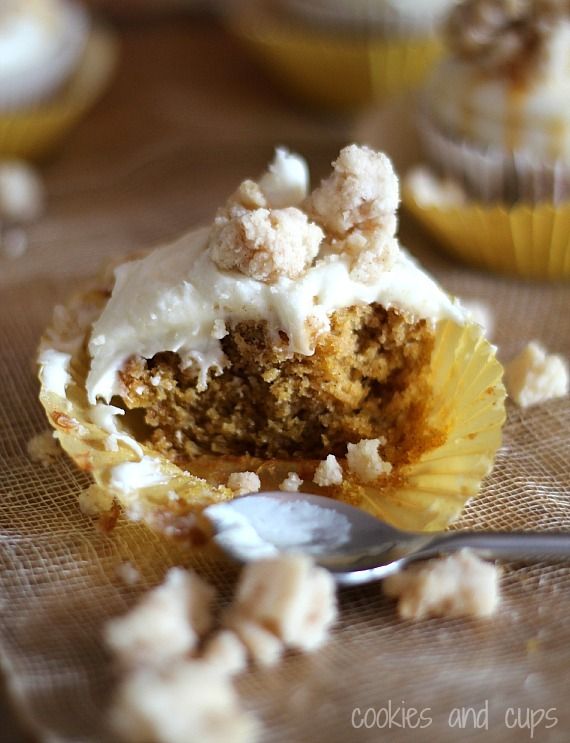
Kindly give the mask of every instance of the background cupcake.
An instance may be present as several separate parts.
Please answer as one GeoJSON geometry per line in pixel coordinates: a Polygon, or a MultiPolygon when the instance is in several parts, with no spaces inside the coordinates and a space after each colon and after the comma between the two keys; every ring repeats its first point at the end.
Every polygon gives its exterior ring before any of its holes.
{"type": "Polygon", "coordinates": [[[230,20],[231,26],[259,60],[294,93],[314,104],[337,107],[358,106],[418,86],[441,53],[441,45],[437,33],[442,19],[457,0],[401,0],[274,0],[267,2],[249,0],[238,5],[230,20]]]}
{"type": "Polygon", "coordinates": [[[459,179],[474,197],[489,201],[562,202],[570,196],[570,2],[564,0],[467,0],[451,14],[447,27],[447,34],[451,55],[438,67],[428,84],[423,97],[423,120],[420,129],[427,155],[443,173],[459,179]]]}
{"type": "Polygon", "coordinates": [[[570,2],[566,0],[468,0],[456,8],[446,24],[450,54],[433,73],[422,94],[418,130],[424,158],[432,172],[412,172],[404,192],[404,203],[452,253],[478,266],[528,278],[551,279],[570,278],[570,2]]]}
{"type": "Polygon", "coordinates": [[[0,4],[0,157],[4,156],[29,158],[43,154],[53,146],[93,101],[108,78],[115,61],[114,47],[107,34],[93,28],[87,13],[81,5],[71,0],[3,0],[0,4]]]}
{"type": "Polygon", "coordinates": [[[82,7],[64,0],[5,0],[0,7],[0,111],[4,112],[32,105],[50,98],[64,84],[75,69],[86,45],[89,27],[88,17],[82,7]]]}

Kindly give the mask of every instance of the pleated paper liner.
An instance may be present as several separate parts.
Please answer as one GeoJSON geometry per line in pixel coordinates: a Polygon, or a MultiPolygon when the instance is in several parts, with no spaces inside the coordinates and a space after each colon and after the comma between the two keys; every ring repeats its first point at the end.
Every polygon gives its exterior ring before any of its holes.
{"type": "MultiPolygon", "coordinates": [[[[90,326],[106,301],[106,292],[95,289],[78,296],[67,305],[66,313],[44,335],[42,347],[71,353],[70,380],[64,398],[55,392],[42,373],[40,399],[63,447],[81,469],[90,472],[98,486],[111,493],[130,518],[145,521],[155,528],[180,535],[196,529],[192,516],[208,504],[230,498],[233,494],[223,485],[232,471],[254,470],[260,475],[263,489],[275,489],[290,471],[296,471],[305,482],[304,489],[325,494],[354,504],[400,527],[421,530],[443,529],[461,510],[466,501],[478,493],[482,480],[489,471],[501,439],[501,430],[505,417],[502,369],[495,356],[495,349],[486,341],[478,325],[459,326],[450,321],[442,321],[437,326],[431,364],[433,394],[427,424],[440,433],[439,443],[426,452],[413,464],[398,469],[390,476],[372,486],[363,486],[347,477],[341,486],[320,489],[311,482],[317,461],[266,461],[245,457],[203,457],[185,471],[148,446],[142,447],[143,458],[129,445],[119,440],[117,452],[108,449],[109,432],[92,422],[85,386],[89,362],[85,343],[90,326]]],[[[136,436],[127,412],[124,433],[136,436]]]]}
{"type": "Polygon", "coordinates": [[[250,1],[228,17],[228,26],[257,60],[265,68],[294,95],[312,105],[336,108],[351,108],[382,100],[399,92],[419,86],[441,53],[441,42],[435,37],[393,38],[315,27],[288,20],[257,0],[250,1]]]}
{"type": "MultiPolygon", "coordinates": [[[[492,199],[490,203],[472,200],[462,204],[440,205],[420,203],[409,188],[404,186],[402,196],[404,208],[434,236],[440,246],[454,257],[476,267],[503,274],[537,280],[561,280],[570,278],[570,201],[554,204],[549,202],[508,204],[492,199]]],[[[411,97],[404,97],[381,110],[366,114],[357,123],[353,136],[355,140],[385,151],[393,160],[399,173],[405,174],[417,165],[428,166],[414,125],[417,121],[417,105],[411,97]]],[[[481,184],[488,183],[490,188],[497,180],[483,161],[479,160],[481,184]]],[[[447,151],[448,163],[459,155],[452,147],[447,151]]],[[[529,178],[528,192],[538,193],[538,186],[532,190],[529,178]]]]}
{"type": "Polygon", "coordinates": [[[549,204],[504,206],[500,204],[490,205],[474,202],[458,206],[430,206],[419,204],[409,189],[404,189],[403,203],[413,216],[431,232],[448,253],[472,265],[492,271],[537,280],[570,280],[570,202],[556,206],[549,204]]]}
{"type": "Polygon", "coordinates": [[[112,35],[104,28],[95,28],[90,35],[80,66],[64,89],[55,97],[49,101],[35,106],[6,113],[0,112],[0,156],[34,159],[44,156],[57,146],[69,131],[95,102],[109,81],[115,66],[117,57],[117,45],[112,35]]]}

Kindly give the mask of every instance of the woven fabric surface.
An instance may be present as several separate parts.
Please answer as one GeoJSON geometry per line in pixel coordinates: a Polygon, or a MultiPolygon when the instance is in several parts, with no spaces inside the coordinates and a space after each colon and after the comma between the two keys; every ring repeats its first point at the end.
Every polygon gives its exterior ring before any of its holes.
{"type": "MultiPolygon", "coordinates": [[[[101,643],[101,629],[106,619],[127,610],[144,590],[158,583],[171,564],[192,565],[219,589],[219,605],[229,602],[237,571],[226,562],[190,553],[141,526],[122,521],[108,534],[78,510],[77,495],[90,481],[64,457],[47,469],[28,460],[27,442],[48,427],[37,397],[34,360],[37,343],[54,305],[74,289],[75,277],[95,270],[105,255],[146,245],[188,224],[187,200],[180,196],[189,171],[200,162],[202,144],[176,154],[171,143],[169,151],[157,148],[132,178],[123,162],[125,178],[108,178],[105,201],[87,172],[59,198],[71,204],[66,220],[48,222],[29,255],[0,275],[0,660],[11,698],[29,729],[45,741],[106,741],[105,712],[114,684],[110,661],[101,643]],[[141,583],[127,588],[117,576],[117,568],[128,560],[141,572],[141,583]],[[107,217],[104,233],[96,230],[101,213],[107,217]]],[[[341,615],[328,646],[313,656],[289,655],[277,669],[248,671],[236,683],[244,704],[261,718],[267,743],[327,741],[333,743],[411,740],[434,741],[529,740],[531,722],[535,741],[567,741],[570,735],[570,568],[560,564],[504,565],[501,610],[491,621],[435,620],[403,623],[377,584],[340,592],[341,615]],[[463,731],[454,726],[457,708],[473,708],[485,729],[474,731],[472,715],[463,731]],[[404,719],[408,709],[424,710],[424,728],[415,731],[404,719]],[[363,715],[369,707],[376,711],[378,724],[366,729],[363,715]]],[[[570,530],[570,400],[562,399],[524,411],[509,405],[503,445],[480,497],[469,505],[455,528],[570,530]]],[[[437,257],[413,225],[404,219],[401,235],[451,293],[486,302],[496,318],[493,339],[506,360],[531,339],[539,339],[549,350],[570,357],[570,287],[560,284],[534,284],[484,275],[437,257]]],[[[212,152],[226,154],[231,174],[202,190],[193,186],[198,203],[191,218],[203,219],[239,176],[256,173],[266,154],[224,140],[220,123],[220,141],[216,141],[217,130],[202,133],[212,152]]],[[[291,117],[288,130],[277,114],[266,117],[265,144],[288,141],[323,166],[334,156],[337,141],[323,140],[317,123],[305,130],[291,117]]],[[[182,132],[187,120],[181,115],[177,131],[182,132]]]]}

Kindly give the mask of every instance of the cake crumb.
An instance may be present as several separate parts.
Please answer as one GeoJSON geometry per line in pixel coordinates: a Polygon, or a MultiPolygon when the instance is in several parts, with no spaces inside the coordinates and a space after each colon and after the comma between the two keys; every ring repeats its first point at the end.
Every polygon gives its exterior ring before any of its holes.
{"type": "Polygon", "coordinates": [[[259,491],[261,487],[261,483],[260,479],[256,473],[249,471],[237,473],[230,474],[227,483],[227,487],[233,491],[237,495],[244,495],[250,493],[254,493],[259,491]]]}
{"type": "Polygon", "coordinates": [[[281,277],[298,278],[306,271],[318,253],[324,235],[320,227],[310,221],[305,213],[296,207],[269,209],[262,206],[254,209],[238,190],[227,205],[218,212],[211,231],[209,242],[211,259],[222,269],[238,271],[258,281],[272,283],[281,277]]]}
{"type": "Polygon", "coordinates": [[[335,456],[331,454],[326,457],[326,459],[320,462],[315,471],[313,482],[319,486],[324,487],[336,485],[340,485],[343,480],[343,474],[342,469],[335,456]]]}
{"type": "Polygon", "coordinates": [[[225,629],[217,632],[209,639],[202,653],[201,658],[210,665],[229,675],[238,674],[247,668],[247,655],[246,648],[244,644],[235,632],[225,629]]]}
{"type": "Polygon", "coordinates": [[[141,576],[139,571],[129,560],[118,565],[116,569],[116,574],[125,585],[129,586],[133,586],[140,582],[141,576]]]}
{"type": "Polygon", "coordinates": [[[98,516],[111,510],[114,502],[114,497],[108,490],[94,484],[80,492],[78,497],[79,507],[82,513],[87,516],[98,516]]]}
{"type": "Polygon", "coordinates": [[[387,233],[394,236],[396,228],[396,219],[395,215],[399,201],[399,193],[398,180],[391,162],[388,157],[367,147],[353,144],[342,149],[333,165],[333,173],[318,186],[309,197],[307,203],[307,211],[328,231],[339,237],[343,237],[356,228],[367,232],[372,225],[384,228],[387,233]]]}
{"type": "Polygon", "coordinates": [[[151,669],[138,670],[127,675],[119,685],[110,714],[110,722],[114,733],[125,743],[141,743],[145,741],[157,743],[252,743],[259,739],[259,724],[251,714],[243,710],[231,682],[230,677],[211,664],[199,661],[179,662],[159,672],[151,669]]]}
{"type": "Polygon", "coordinates": [[[385,443],[385,439],[364,439],[356,444],[347,444],[347,463],[349,471],[364,483],[372,482],[377,479],[382,475],[390,474],[392,470],[392,466],[389,462],[385,462],[381,457],[378,450],[379,446],[385,443]]]}
{"type": "Polygon", "coordinates": [[[307,651],[315,650],[326,641],[330,628],[337,616],[336,593],[334,581],[330,573],[321,567],[316,566],[307,556],[286,554],[281,556],[248,564],[242,571],[233,603],[228,614],[230,626],[235,629],[245,643],[243,622],[249,622],[273,634],[285,647],[307,651]]]}
{"type": "Polygon", "coordinates": [[[383,591],[389,597],[398,599],[398,611],[401,618],[418,620],[427,617],[458,617],[463,616],[488,617],[495,613],[500,600],[499,585],[500,571],[495,565],[484,561],[468,550],[463,550],[453,555],[408,568],[402,572],[390,576],[383,581],[383,591]]]}
{"type": "Polygon", "coordinates": [[[262,667],[271,667],[277,664],[283,655],[284,649],[283,643],[277,636],[260,624],[245,618],[237,614],[230,614],[226,618],[226,625],[233,630],[246,649],[254,665],[262,667]]]}
{"type": "Polygon", "coordinates": [[[524,408],[556,398],[566,396],[569,392],[570,376],[568,366],[563,356],[547,354],[546,350],[536,341],[531,341],[522,352],[506,365],[505,372],[505,382],[509,395],[517,405],[524,408]]]}
{"type": "Polygon", "coordinates": [[[449,208],[464,205],[467,200],[465,192],[458,182],[448,178],[444,179],[438,178],[430,169],[423,167],[417,167],[410,171],[405,177],[405,186],[419,205],[427,208],[432,207],[449,208]]]}
{"type": "Polygon", "coordinates": [[[27,442],[27,452],[31,461],[35,463],[40,463],[43,467],[47,467],[51,466],[60,458],[63,453],[57,441],[54,437],[52,431],[45,431],[34,436],[27,442]]]}
{"type": "Polygon", "coordinates": [[[279,490],[286,492],[298,492],[303,482],[303,481],[296,472],[289,472],[286,478],[281,482],[279,486],[279,490]]]}
{"type": "Polygon", "coordinates": [[[124,616],[110,620],[105,627],[105,642],[123,668],[131,668],[139,666],[162,667],[184,656],[195,648],[199,639],[211,626],[211,616],[210,607],[214,597],[214,589],[199,578],[196,574],[180,568],[172,568],[161,585],[147,592],[136,606],[124,616]]]}

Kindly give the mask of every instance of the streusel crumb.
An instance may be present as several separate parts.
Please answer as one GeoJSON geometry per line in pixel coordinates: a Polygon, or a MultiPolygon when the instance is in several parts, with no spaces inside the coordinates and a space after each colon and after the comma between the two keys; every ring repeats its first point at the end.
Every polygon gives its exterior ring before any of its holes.
{"type": "Polygon", "coordinates": [[[216,217],[210,236],[211,259],[221,268],[228,270],[236,269],[254,279],[270,283],[283,276],[295,279],[304,273],[318,253],[324,235],[319,226],[310,222],[306,214],[296,207],[277,209],[257,208],[250,210],[240,206],[231,206],[220,211],[216,217]]]}
{"type": "Polygon", "coordinates": [[[386,440],[380,439],[364,439],[356,444],[349,443],[347,446],[347,463],[349,471],[364,483],[371,482],[377,479],[382,475],[390,474],[392,467],[390,463],[383,460],[380,455],[378,450],[380,445],[384,444],[386,440]]]}
{"type": "Polygon", "coordinates": [[[237,473],[232,473],[229,477],[227,483],[227,487],[231,489],[237,495],[243,495],[260,491],[261,484],[260,479],[256,473],[247,471],[245,472],[237,473]]]}
{"type": "Polygon", "coordinates": [[[335,456],[331,454],[324,460],[320,462],[315,471],[313,482],[319,486],[324,487],[341,484],[343,480],[343,474],[342,469],[335,456]]]}
{"type": "Polygon", "coordinates": [[[245,646],[236,633],[230,630],[220,630],[213,635],[207,643],[202,653],[202,659],[211,666],[215,666],[225,673],[231,675],[238,674],[247,668],[247,654],[245,646]]]}
{"type": "Polygon", "coordinates": [[[110,720],[113,731],[124,743],[140,743],[144,742],[163,743],[252,743],[258,739],[259,725],[253,716],[242,709],[228,674],[211,664],[199,661],[179,662],[160,672],[149,669],[139,670],[128,674],[118,688],[111,712],[110,720]]]}
{"type": "Polygon", "coordinates": [[[297,473],[293,472],[289,472],[287,477],[280,483],[279,488],[281,491],[288,492],[298,492],[301,485],[303,484],[303,480],[299,477],[297,473]]]}
{"type": "Polygon", "coordinates": [[[238,613],[229,613],[226,618],[226,624],[234,632],[245,647],[250,658],[254,665],[262,667],[270,667],[276,665],[280,660],[284,651],[284,646],[280,638],[257,622],[243,617],[238,613]]]}
{"type": "Polygon", "coordinates": [[[494,564],[483,561],[467,549],[453,555],[409,568],[386,578],[383,583],[383,590],[387,596],[398,599],[398,612],[402,619],[421,619],[429,616],[448,617],[468,616],[485,617],[492,615],[496,610],[499,603],[499,582],[500,572],[494,564]]]}
{"type": "Polygon", "coordinates": [[[520,407],[526,407],[568,395],[569,391],[570,377],[568,366],[564,358],[558,355],[549,355],[539,343],[533,341],[527,345],[521,353],[505,366],[505,381],[509,395],[520,407]]]}
{"type": "Polygon", "coordinates": [[[106,489],[94,484],[92,484],[84,490],[79,493],[78,497],[78,501],[81,512],[85,515],[90,516],[98,516],[111,510],[114,500],[113,495],[106,489]]]}
{"type": "Polygon", "coordinates": [[[43,467],[48,467],[54,464],[63,452],[57,441],[53,435],[53,431],[46,431],[32,437],[27,444],[27,449],[28,455],[32,462],[40,463],[43,467]]]}
{"type": "Polygon", "coordinates": [[[399,201],[399,191],[398,180],[390,160],[382,153],[376,152],[369,148],[352,144],[344,148],[333,165],[333,173],[316,188],[310,196],[307,203],[307,211],[328,231],[339,238],[344,237],[355,228],[365,232],[377,227],[383,228],[390,237],[394,235],[396,228],[396,219],[395,215],[399,201]]]}
{"type": "Polygon", "coordinates": [[[130,668],[139,666],[162,667],[184,656],[195,648],[200,637],[210,628],[211,622],[210,606],[214,597],[214,589],[205,583],[195,574],[180,568],[171,568],[163,584],[145,594],[138,605],[125,615],[112,620],[106,625],[105,634],[106,644],[123,667],[130,668]]]}
{"type": "Polygon", "coordinates": [[[315,565],[308,557],[297,555],[284,555],[276,558],[258,561],[246,566],[241,575],[233,605],[230,609],[231,626],[236,627],[235,622],[249,621],[269,631],[287,647],[308,651],[314,650],[326,642],[330,628],[337,616],[336,594],[334,580],[329,572],[315,565]]]}

